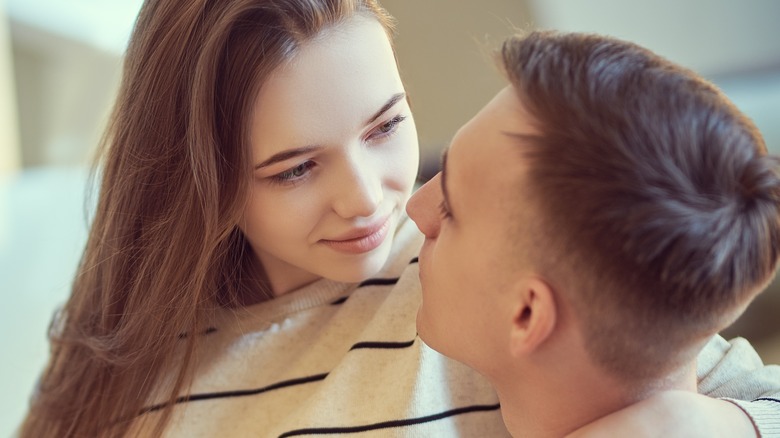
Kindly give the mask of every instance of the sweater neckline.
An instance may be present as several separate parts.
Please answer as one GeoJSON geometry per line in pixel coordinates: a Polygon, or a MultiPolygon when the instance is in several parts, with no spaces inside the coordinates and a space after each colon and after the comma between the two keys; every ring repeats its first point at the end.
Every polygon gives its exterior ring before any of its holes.
{"type": "Polygon", "coordinates": [[[350,295],[359,283],[345,283],[322,278],[310,284],[272,299],[241,308],[224,309],[224,313],[228,313],[232,317],[248,318],[257,321],[263,321],[272,322],[282,319],[287,316],[332,302],[338,299],[350,295]]]}

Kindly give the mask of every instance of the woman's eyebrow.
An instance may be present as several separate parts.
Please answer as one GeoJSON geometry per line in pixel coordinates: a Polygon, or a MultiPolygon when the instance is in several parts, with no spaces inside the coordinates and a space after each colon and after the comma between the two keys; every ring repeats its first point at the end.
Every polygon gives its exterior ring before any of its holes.
{"type": "Polygon", "coordinates": [[[273,155],[269,158],[260,163],[255,166],[255,170],[257,170],[271,165],[280,162],[305,154],[321,149],[321,146],[314,145],[308,146],[286,150],[273,155]]]}
{"type": "MultiPolygon", "coordinates": [[[[263,161],[255,166],[255,170],[263,168],[279,162],[287,160],[294,157],[312,152],[321,148],[322,147],[314,145],[312,146],[306,146],[292,149],[280,152],[263,161]]],[[[366,123],[366,125],[370,124],[377,120],[380,116],[406,96],[404,92],[393,94],[387,101],[366,123]]]]}
{"type": "Polygon", "coordinates": [[[399,101],[405,97],[405,93],[401,92],[393,95],[388,100],[366,123],[367,126],[375,121],[384,113],[399,101]]]}

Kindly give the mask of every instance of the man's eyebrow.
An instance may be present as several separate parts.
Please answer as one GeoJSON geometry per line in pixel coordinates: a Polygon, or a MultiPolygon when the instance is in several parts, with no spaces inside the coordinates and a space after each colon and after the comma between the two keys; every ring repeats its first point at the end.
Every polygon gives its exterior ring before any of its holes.
{"type": "Polygon", "coordinates": [[[446,207],[448,211],[452,212],[451,208],[451,204],[449,198],[446,181],[447,179],[446,165],[447,163],[448,149],[445,149],[442,154],[441,177],[441,186],[443,197],[444,206],[446,207]]]}
{"type": "Polygon", "coordinates": [[[306,146],[298,148],[283,151],[273,155],[269,158],[255,166],[255,170],[257,170],[271,165],[280,162],[305,154],[321,149],[321,146],[312,145],[314,146],[306,146]]]}
{"type": "Polygon", "coordinates": [[[376,121],[379,117],[393,106],[399,101],[405,97],[405,93],[401,92],[393,95],[388,100],[365,124],[368,125],[376,121]]]}

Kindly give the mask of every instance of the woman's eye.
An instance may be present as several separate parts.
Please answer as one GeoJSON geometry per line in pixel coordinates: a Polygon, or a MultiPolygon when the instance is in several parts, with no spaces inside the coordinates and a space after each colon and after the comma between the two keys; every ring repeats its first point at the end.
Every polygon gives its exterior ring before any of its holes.
{"type": "Polygon", "coordinates": [[[398,127],[406,118],[406,116],[398,115],[385,123],[379,126],[370,137],[370,139],[374,139],[379,138],[386,136],[391,135],[396,131],[398,127]]]}
{"type": "Polygon", "coordinates": [[[307,161],[276,175],[270,177],[270,180],[277,183],[290,183],[299,181],[307,177],[311,170],[316,164],[312,161],[307,161]]]}

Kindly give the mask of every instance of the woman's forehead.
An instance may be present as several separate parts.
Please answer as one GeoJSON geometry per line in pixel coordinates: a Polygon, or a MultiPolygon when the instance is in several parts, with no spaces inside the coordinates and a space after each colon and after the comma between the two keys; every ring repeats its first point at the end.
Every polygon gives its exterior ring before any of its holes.
{"type": "Polygon", "coordinates": [[[292,61],[281,66],[270,75],[258,94],[253,117],[253,137],[264,143],[285,143],[288,148],[291,143],[320,143],[331,138],[336,139],[345,132],[361,129],[368,118],[384,105],[389,97],[404,91],[389,40],[384,29],[378,21],[360,16],[356,16],[346,22],[336,31],[329,31],[321,38],[314,39],[303,45],[292,61]]]}

